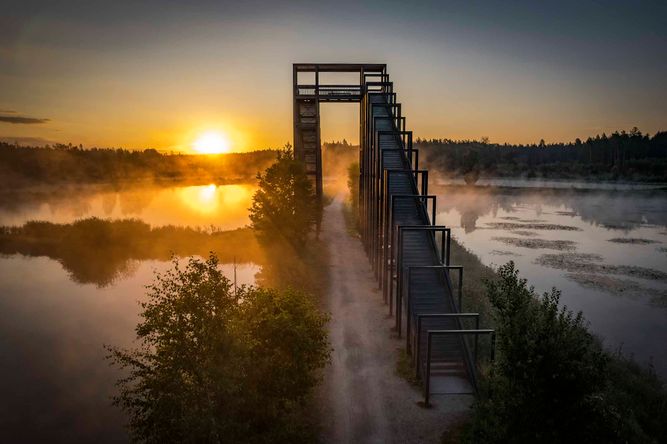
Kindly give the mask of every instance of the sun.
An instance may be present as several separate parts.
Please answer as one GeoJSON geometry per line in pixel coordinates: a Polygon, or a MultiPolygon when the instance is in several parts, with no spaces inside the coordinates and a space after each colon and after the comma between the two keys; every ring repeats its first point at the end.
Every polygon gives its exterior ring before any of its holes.
{"type": "Polygon", "coordinates": [[[193,149],[200,154],[219,154],[228,152],[230,148],[228,139],[221,133],[214,131],[209,131],[200,135],[195,141],[193,145],[193,149]]]}

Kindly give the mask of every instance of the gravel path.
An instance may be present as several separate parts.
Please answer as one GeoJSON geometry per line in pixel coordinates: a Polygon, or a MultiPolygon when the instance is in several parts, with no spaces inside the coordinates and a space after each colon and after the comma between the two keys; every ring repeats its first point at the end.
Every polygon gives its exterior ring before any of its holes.
{"type": "Polygon", "coordinates": [[[434,397],[434,408],[424,409],[416,404],[422,399],[422,394],[394,372],[402,343],[391,330],[392,324],[360,241],[347,233],[342,211],[341,199],[336,199],[325,211],[322,236],[328,241],[330,250],[331,282],[326,303],[327,310],[331,313],[330,338],[334,351],[321,388],[320,398],[322,423],[322,442],[330,443],[437,443],[450,422],[467,410],[473,399],[469,396],[434,397]]]}

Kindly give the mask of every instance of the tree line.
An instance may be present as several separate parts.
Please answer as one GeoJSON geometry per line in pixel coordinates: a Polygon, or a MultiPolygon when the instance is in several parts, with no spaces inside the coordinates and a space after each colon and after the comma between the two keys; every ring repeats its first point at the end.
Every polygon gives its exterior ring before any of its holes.
{"type": "Polygon", "coordinates": [[[85,149],[81,146],[59,144],[43,147],[26,147],[0,142],[0,184],[14,187],[38,184],[99,183],[137,181],[135,180],[220,182],[231,181],[240,181],[254,179],[257,172],[270,166],[276,157],[276,151],[271,149],[241,153],[210,155],[166,154],[153,149],[133,150],[117,148],[97,148],[85,149]]]}
{"type": "Polygon", "coordinates": [[[667,131],[659,132],[652,136],[643,133],[635,127],[630,131],[617,131],[608,136],[604,134],[591,137],[583,141],[578,138],[573,142],[565,143],[547,143],[543,140],[536,144],[506,144],[491,143],[486,137],[480,140],[416,139],[415,146],[431,168],[450,176],[471,175],[475,181],[477,176],[506,177],[585,178],[615,180],[620,179],[650,181],[667,181],[667,131]]]}

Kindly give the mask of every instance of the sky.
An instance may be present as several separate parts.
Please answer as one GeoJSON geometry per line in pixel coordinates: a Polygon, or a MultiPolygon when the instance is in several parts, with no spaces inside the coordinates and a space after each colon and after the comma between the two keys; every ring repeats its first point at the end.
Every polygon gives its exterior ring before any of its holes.
{"type": "MultiPolygon", "coordinates": [[[[493,142],[523,143],[565,141],[636,127],[647,133],[667,129],[667,1],[463,1],[413,2],[400,1],[330,2],[296,1],[60,1],[0,0],[0,140],[52,141],[87,146],[187,150],[202,132],[214,130],[226,135],[234,152],[280,146],[292,139],[292,62],[386,63],[414,137],[465,139],[487,137],[493,142]]],[[[354,105],[327,104],[322,110],[322,139],[358,141],[358,112],[354,105]]]]}

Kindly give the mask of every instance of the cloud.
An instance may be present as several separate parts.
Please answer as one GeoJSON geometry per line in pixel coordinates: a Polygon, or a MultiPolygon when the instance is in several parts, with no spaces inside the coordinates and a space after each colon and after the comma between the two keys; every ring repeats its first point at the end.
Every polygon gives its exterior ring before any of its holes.
{"type": "Polygon", "coordinates": [[[0,115],[0,122],[15,124],[42,124],[50,121],[51,119],[20,116],[12,115],[0,115]]]}

